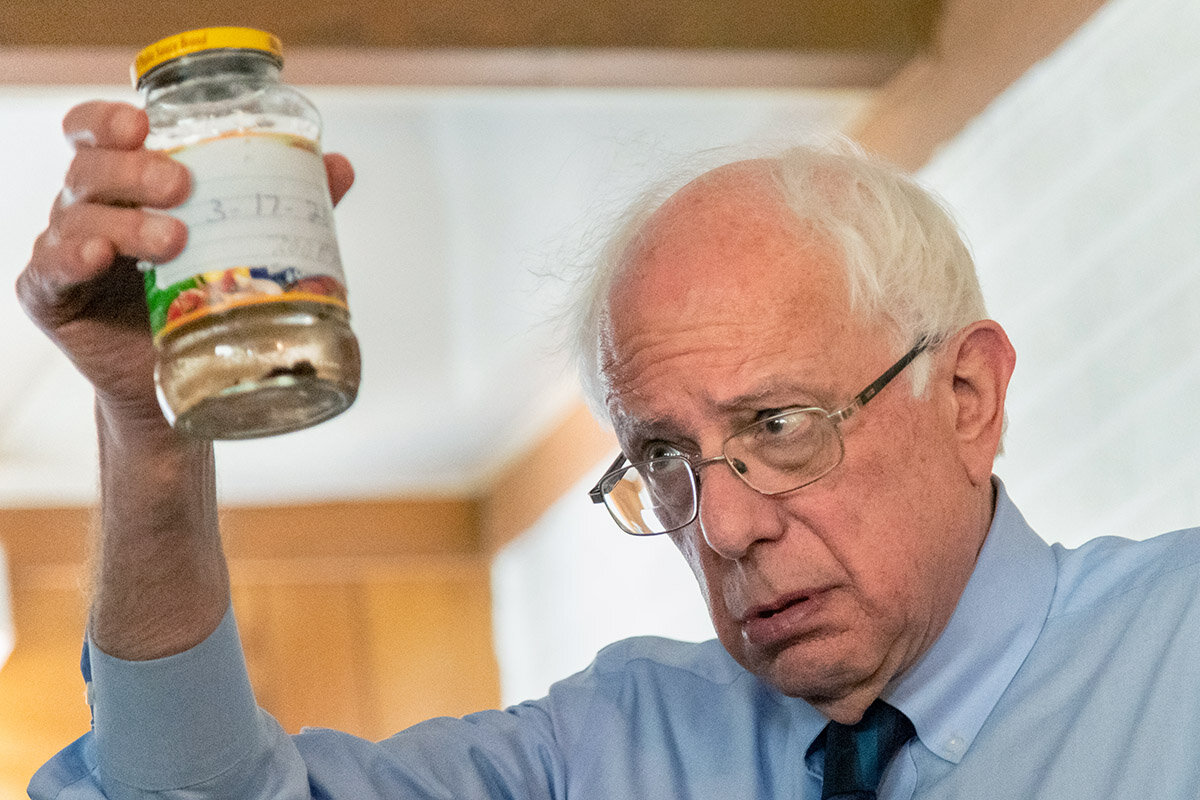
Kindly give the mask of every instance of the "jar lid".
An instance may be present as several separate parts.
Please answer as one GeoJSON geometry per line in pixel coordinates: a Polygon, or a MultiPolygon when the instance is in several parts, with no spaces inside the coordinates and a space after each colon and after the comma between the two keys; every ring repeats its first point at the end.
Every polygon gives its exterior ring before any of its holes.
{"type": "Polygon", "coordinates": [[[282,64],[282,46],[278,37],[265,31],[241,27],[209,27],[182,33],[165,38],[145,48],[138,53],[132,66],[131,71],[135,86],[152,69],[176,58],[198,52],[215,49],[247,49],[267,52],[282,64]]]}

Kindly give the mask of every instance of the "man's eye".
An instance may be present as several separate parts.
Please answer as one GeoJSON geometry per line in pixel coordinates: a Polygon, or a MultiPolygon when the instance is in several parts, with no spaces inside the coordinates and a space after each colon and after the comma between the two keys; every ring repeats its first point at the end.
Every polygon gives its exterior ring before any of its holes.
{"type": "Polygon", "coordinates": [[[768,433],[778,436],[782,435],[786,435],[794,431],[799,427],[798,420],[792,416],[784,416],[768,417],[762,424],[763,429],[768,433]]]}
{"type": "Polygon", "coordinates": [[[772,409],[759,413],[759,424],[762,430],[772,435],[787,435],[803,425],[803,416],[799,409],[772,409]]]}
{"type": "Polygon", "coordinates": [[[642,449],[642,455],[643,459],[648,460],[670,456],[679,456],[683,455],[682,451],[674,446],[664,442],[651,442],[642,449]]]}
{"type": "Polygon", "coordinates": [[[795,443],[803,442],[820,433],[822,418],[821,413],[803,409],[791,409],[765,418],[759,422],[752,437],[757,446],[794,446],[795,443]]]}

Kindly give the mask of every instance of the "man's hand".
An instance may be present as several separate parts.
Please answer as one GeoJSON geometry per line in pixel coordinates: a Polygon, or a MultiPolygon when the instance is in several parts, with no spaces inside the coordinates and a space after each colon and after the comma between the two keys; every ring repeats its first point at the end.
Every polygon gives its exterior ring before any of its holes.
{"type": "Polygon", "coordinates": [[[164,261],[178,254],[187,240],[184,224],[156,210],[180,204],[190,193],[188,170],[165,155],[141,147],[149,129],[146,114],[130,106],[92,101],[71,109],[62,126],[76,153],[51,212],[49,226],[37,240],[31,261],[17,281],[18,297],[29,316],[64,351],[96,389],[98,401],[142,414],[159,414],[153,386],[153,355],[138,259],[164,261]]]}
{"type": "MultiPolygon", "coordinates": [[[[48,228],[37,240],[30,263],[17,280],[18,297],[29,316],[64,351],[95,388],[99,405],[122,416],[146,419],[159,414],[153,386],[153,355],[143,291],[143,277],[135,266],[139,259],[161,262],[176,256],[186,244],[187,232],[182,223],[162,212],[186,200],[191,188],[187,169],[164,154],[142,147],[150,126],[144,112],[130,105],[90,101],[71,109],[64,119],[63,130],[76,152],[62,189],[52,209],[48,228]]],[[[334,202],[339,201],[353,182],[353,171],[345,157],[334,155],[325,157],[334,202]]]]}

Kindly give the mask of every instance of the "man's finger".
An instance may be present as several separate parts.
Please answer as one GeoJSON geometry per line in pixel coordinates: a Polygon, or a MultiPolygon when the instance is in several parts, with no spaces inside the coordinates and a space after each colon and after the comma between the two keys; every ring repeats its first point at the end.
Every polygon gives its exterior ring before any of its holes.
{"type": "Polygon", "coordinates": [[[355,179],[354,170],[348,159],[340,153],[331,153],[324,156],[326,170],[332,198],[334,204],[339,203],[352,185],[355,179]]]}
{"type": "MultiPolygon", "coordinates": [[[[164,262],[179,254],[187,241],[186,226],[178,220],[165,214],[133,209],[90,204],[83,204],[63,212],[52,237],[46,237],[46,243],[58,249],[57,257],[64,259],[65,269],[99,270],[105,267],[115,254],[157,262],[164,262]]],[[[75,275],[72,280],[86,279],[89,275],[75,275]]]]}
{"type": "Polygon", "coordinates": [[[69,110],[63,119],[63,131],[69,143],[78,150],[83,147],[97,147],[130,150],[141,146],[149,131],[149,123],[145,112],[129,104],[104,101],[89,101],[78,105],[69,110]]]}
{"type": "Polygon", "coordinates": [[[162,154],[143,150],[126,151],[88,147],[77,152],[68,170],[59,204],[65,206],[80,202],[92,202],[128,206],[146,206],[165,208],[177,205],[186,198],[190,189],[190,175],[184,166],[162,154]]]}

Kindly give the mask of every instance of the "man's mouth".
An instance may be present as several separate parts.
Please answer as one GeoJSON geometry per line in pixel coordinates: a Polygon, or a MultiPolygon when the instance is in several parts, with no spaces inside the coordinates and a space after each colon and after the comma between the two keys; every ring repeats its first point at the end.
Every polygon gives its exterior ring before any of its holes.
{"type": "Polygon", "coordinates": [[[759,609],[752,616],[766,619],[774,616],[794,604],[807,601],[810,597],[806,592],[779,602],[772,606],[759,609]]]}
{"type": "Polygon", "coordinates": [[[743,635],[751,645],[762,647],[773,647],[803,635],[815,626],[815,616],[825,604],[826,591],[805,590],[774,600],[767,604],[752,607],[742,620],[743,635]]]}

